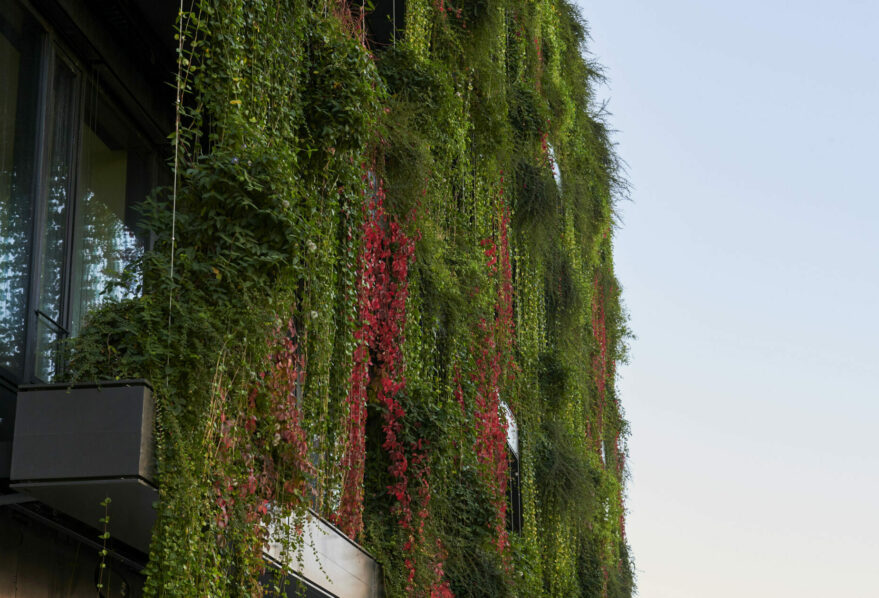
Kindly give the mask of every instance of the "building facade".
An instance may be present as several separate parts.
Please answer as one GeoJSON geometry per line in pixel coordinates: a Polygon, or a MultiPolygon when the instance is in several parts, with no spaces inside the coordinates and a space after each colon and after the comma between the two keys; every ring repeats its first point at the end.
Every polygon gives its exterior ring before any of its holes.
{"type": "Polygon", "coordinates": [[[624,357],[627,330],[612,262],[613,202],[624,187],[601,116],[590,101],[596,70],[584,59],[585,25],[567,0],[452,2],[427,0],[268,2],[152,0],[7,0],[0,8],[0,498],[0,596],[291,595],[354,597],[401,596],[630,596],[633,581],[624,530],[625,422],[614,388],[615,362],[624,357]]]}

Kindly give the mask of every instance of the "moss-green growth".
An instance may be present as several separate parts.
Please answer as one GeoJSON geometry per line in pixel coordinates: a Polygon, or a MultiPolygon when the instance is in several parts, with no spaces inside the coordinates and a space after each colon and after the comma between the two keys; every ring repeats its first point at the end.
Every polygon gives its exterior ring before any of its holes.
{"type": "Polygon", "coordinates": [[[343,2],[198,1],[192,13],[181,14],[180,131],[176,197],[161,189],[146,202],[143,216],[156,244],[141,262],[145,293],[140,298],[109,304],[92,314],[84,333],[72,343],[71,373],[78,378],[146,377],[157,391],[160,504],[148,573],[148,594],[165,596],[250,595],[260,592],[261,541],[254,522],[301,513],[310,504],[327,517],[337,512],[343,473],[337,467],[348,443],[345,417],[358,325],[358,267],[366,205],[381,180],[387,214],[415,243],[401,347],[406,386],[395,396],[402,410],[399,440],[422,456],[417,485],[421,530],[408,552],[416,560],[411,581],[402,548],[409,539],[396,514],[382,406],[372,397],[367,407],[363,542],[382,562],[388,596],[429,595],[440,579],[458,596],[630,596],[633,572],[623,532],[626,426],[614,388],[615,364],[624,358],[627,329],[612,265],[613,204],[624,185],[604,121],[591,100],[599,70],[585,59],[586,26],[568,0],[506,0],[502,2],[407,1],[407,30],[393,47],[369,52],[343,2]],[[479,396],[485,393],[486,342],[509,341],[496,385],[519,425],[524,526],[505,546],[494,526],[498,510],[485,462],[477,457],[479,396]],[[285,349],[284,372],[296,371],[294,396],[309,465],[296,469],[281,457],[291,447],[274,439],[279,421],[266,378],[285,349]],[[513,338],[487,330],[501,317],[504,274],[496,258],[506,250],[511,256],[513,338]],[[254,463],[282,463],[253,496],[239,490],[263,474],[254,463]],[[259,514],[269,497],[280,512],[259,514]],[[258,447],[268,455],[248,454],[242,447],[258,447]],[[512,230],[503,237],[508,212],[512,230]]]}

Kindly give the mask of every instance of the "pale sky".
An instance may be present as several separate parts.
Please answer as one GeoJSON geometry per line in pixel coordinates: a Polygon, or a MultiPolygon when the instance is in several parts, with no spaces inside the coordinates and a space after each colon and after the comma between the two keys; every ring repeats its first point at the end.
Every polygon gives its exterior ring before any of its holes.
{"type": "Polygon", "coordinates": [[[617,268],[637,338],[632,344],[630,365],[621,369],[620,391],[633,430],[630,442],[629,531],[641,598],[879,598],[879,139],[879,1],[578,1],[591,27],[591,51],[610,79],[599,94],[608,99],[619,152],[628,165],[632,201],[619,206],[623,223],[616,240],[617,268]]]}

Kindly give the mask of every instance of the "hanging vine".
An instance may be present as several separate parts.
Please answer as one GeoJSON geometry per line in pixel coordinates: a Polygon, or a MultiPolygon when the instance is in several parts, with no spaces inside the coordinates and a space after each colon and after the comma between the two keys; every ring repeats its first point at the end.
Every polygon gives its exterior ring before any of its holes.
{"type": "Polygon", "coordinates": [[[307,548],[297,533],[310,507],[378,557],[388,597],[543,596],[630,597],[634,587],[625,534],[626,424],[615,388],[616,363],[625,358],[626,320],[613,270],[613,205],[625,189],[600,110],[592,102],[597,70],[585,57],[586,25],[568,0],[481,2],[411,0],[405,3],[405,28],[380,44],[367,24],[371,5],[327,0],[197,0],[178,16],[177,188],[157,190],[143,205],[143,220],[156,244],[140,261],[145,294],[99,307],[72,346],[71,377],[81,379],[147,377],[156,389],[159,502],[145,589],[149,596],[269,596],[284,578],[266,584],[265,547],[279,541],[289,565],[307,548]],[[517,428],[523,529],[513,531],[507,426],[517,428]]]}

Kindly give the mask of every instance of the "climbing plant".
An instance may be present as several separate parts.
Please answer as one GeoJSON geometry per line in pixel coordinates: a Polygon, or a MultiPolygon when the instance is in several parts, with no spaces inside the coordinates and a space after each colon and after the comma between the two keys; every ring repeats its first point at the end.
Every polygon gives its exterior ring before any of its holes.
{"type": "Polygon", "coordinates": [[[72,379],[148,378],[157,398],[158,517],[146,570],[149,596],[270,595],[282,591],[283,575],[268,576],[263,551],[270,541],[280,543],[282,559],[291,564],[306,547],[298,533],[310,507],[368,548],[382,564],[387,596],[631,596],[634,582],[625,535],[626,424],[615,388],[616,363],[625,358],[626,320],[613,270],[614,202],[625,189],[602,115],[591,98],[599,70],[586,58],[586,25],[568,0],[408,0],[404,28],[384,41],[365,28],[370,4],[328,0],[195,0],[178,14],[177,129],[171,134],[173,185],[154,191],[141,210],[154,244],[138,264],[144,285],[140,297],[107,303],[91,314],[83,333],[70,343],[72,379]],[[508,412],[518,429],[522,529],[510,527],[508,412]]]}

